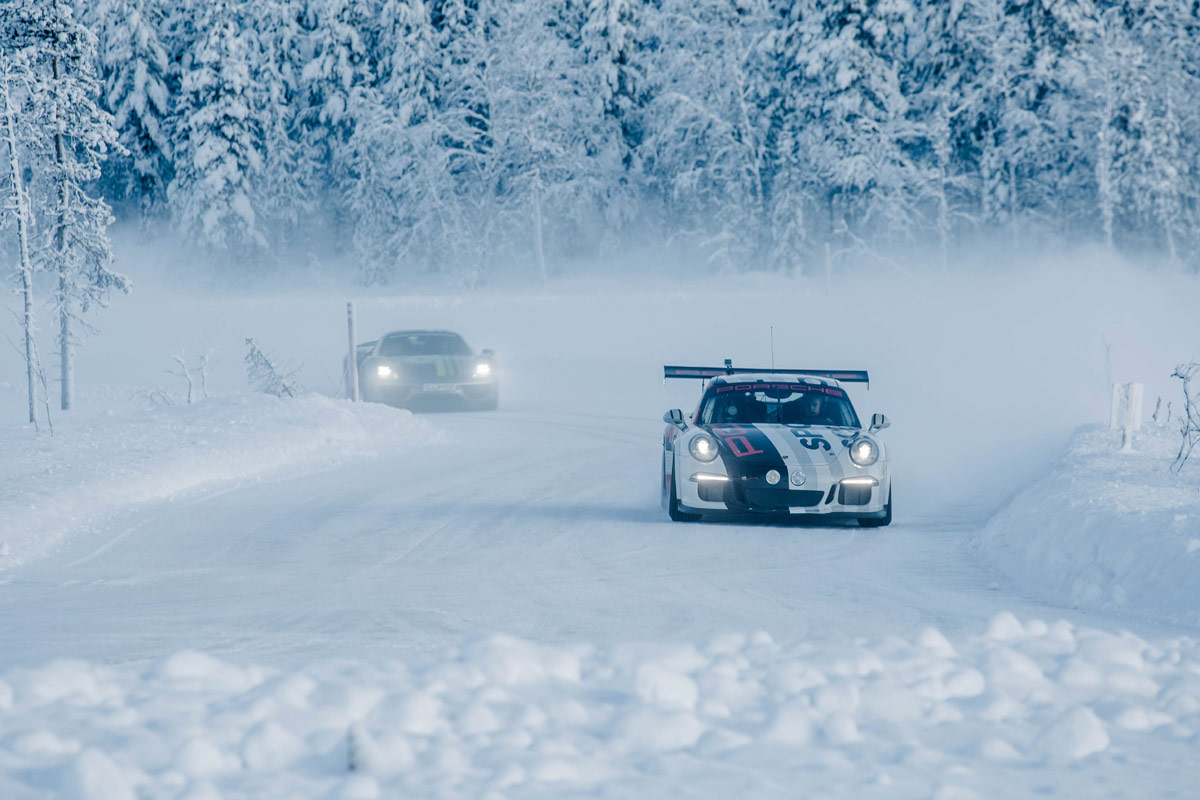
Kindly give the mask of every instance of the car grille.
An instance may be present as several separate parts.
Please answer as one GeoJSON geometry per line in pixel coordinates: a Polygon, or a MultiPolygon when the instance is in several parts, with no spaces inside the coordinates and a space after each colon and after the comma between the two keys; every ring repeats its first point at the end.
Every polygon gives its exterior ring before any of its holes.
{"type": "Polygon", "coordinates": [[[782,509],[797,507],[810,507],[818,505],[824,497],[824,490],[759,489],[743,488],[742,492],[748,505],[755,508],[782,509]]]}
{"type": "Polygon", "coordinates": [[[462,379],[462,365],[459,358],[445,357],[440,364],[430,361],[416,361],[408,359],[401,359],[401,373],[405,382],[422,384],[429,383],[448,383],[457,382],[462,379]]]}

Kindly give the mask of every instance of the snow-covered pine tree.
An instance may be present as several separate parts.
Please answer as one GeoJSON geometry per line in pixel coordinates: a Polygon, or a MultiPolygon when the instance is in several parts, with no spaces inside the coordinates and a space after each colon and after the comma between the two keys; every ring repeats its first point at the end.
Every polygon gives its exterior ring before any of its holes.
{"type": "Polygon", "coordinates": [[[50,147],[44,165],[31,165],[47,193],[47,218],[42,228],[49,240],[38,250],[47,270],[57,275],[53,301],[59,322],[60,406],[64,411],[72,408],[74,389],[74,355],[79,333],[90,329],[83,317],[93,304],[104,306],[112,290],[128,291],[128,280],[111,269],[112,255],[106,229],[113,219],[108,205],[89,189],[101,175],[101,164],[111,150],[120,150],[112,117],[98,105],[102,90],[97,74],[97,41],[94,34],[75,19],[72,7],[66,0],[15,0],[9,4],[10,45],[25,46],[38,79],[34,87],[34,100],[44,111],[50,147]]]}
{"type": "Polygon", "coordinates": [[[1152,0],[1130,5],[1129,12],[1141,37],[1141,45],[1147,54],[1147,70],[1151,78],[1144,94],[1143,116],[1137,120],[1142,130],[1140,145],[1122,177],[1129,182],[1128,195],[1135,210],[1137,227],[1158,234],[1142,245],[1161,250],[1171,264],[1180,264],[1189,256],[1195,266],[1200,266],[1196,251],[1199,244],[1200,204],[1200,112],[1194,99],[1200,94],[1200,8],[1187,0],[1152,0]],[[1190,255],[1181,250],[1190,243],[1192,251],[1190,255]]]}
{"type": "Polygon", "coordinates": [[[825,241],[825,253],[829,252],[829,227],[824,199],[827,194],[823,181],[814,168],[818,155],[810,152],[804,140],[809,134],[808,125],[817,123],[819,106],[818,84],[806,75],[802,49],[804,33],[801,21],[809,11],[807,6],[795,17],[787,3],[768,0],[765,33],[761,42],[757,69],[751,72],[757,83],[755,93],[761,100],[767,161],[765,173],[770,222],[768,263],[779,269],[802,272],[813,262],[814,241],[825,241]]]}
{"type": "Polygon", "coordinates": [[[110,197],[135,200],[144,223],[166,212],[166,188],[172,178],[172,145],[170,139],[169,121],[172,112],[168,54],[159,37],[163,14],[162,0],[104,0],[91,10],[99,31],[100,62],[104,83],[104,105],[112,114],[126,153],[109,159],[105,166],[110,197]]]}
{"type": "Polygon", "coordinates": [[[910,101],[909,120],[914,132],[913,146],[920,168],[921,182],[916,191],[932,205],[928,215],[937,237],[940,264],[947,270],[954,239],[963,219],[971,219],[971,209],[977,205],[978,143],[980,121],[987,118],[987,86],[989,79],[989,41],[981,34],[986,28],[986,10],[978,0],[957,3],[921,3],[916,6],[915,24],[909,29],[906,64],[903,74],[904,92],[910,101]]]}
{"type": "Polygon", "coordinates": [[[601,71],[595,70],[581,49],[581,19],[553,3],[505,4],[491,5],[494,35],[490,39],[486,87],[492,145],[491,160],[496,167],[498,211],[506,221],[505,245],[520,262],[534,261],[536,276],[545,281],[549,273],[547,253],[565,242],[596,242],[595,229],[611,199],[608,191],[620,187],[623,172],[621,131],[600,101],[604,94],[601,71]]]}
{"type": "Polygon", "coordinates": [[[490,96],[496,88],[489,70],[498,45],[490,36],[494,27],[494,13],[501,0],[431,0],[430,7],[435,49],[435,112],[441,130],[439,146],[445,151],[446,215],[456,223],[447,247],[437,266],[470,287],[483,280],[499,256],[508,235],[502,213],[503,176],[510,165],[505,164],[496,145],[497,132],[493,126],[490,96]]]}
{"type": "MultiPolygon", "coordinates": [[[[580,15],[579,50],[582,61],[575,82],[579,91],[599,104],[601,113],[592,110],[579,123],[585,126],[586,148],[607,164],[615,158],[621,167],[618,171],[606,166],[601,169],[601,184],[594,188],[602,194],[606,230],[610,236],[620,235],[637,218],[643,191],[641,149],[646,134],[644,110],[649,101],[646,59],[658,46],[649,17],[651,12],[643,0],[588,0],[580,15]]],[[[565,9],[559,13],[567,28],[565,9]]]]}
{"type": "Polygon", "coordinates": [[[247,35],[252,83],[260,89],[247,97],[254,102],[252,114],[261,124],[263,161],[261,174],[252,184],[254,206],[263,217],[261,228],[270,241],[272,252],[289,255],[286,251],[311,250],[312,240],[318,232],[315,218],[322,189],[321,166],[309,160],[302,134],[301,74],[307,61],[308,40],[300,22],[295,0],[260,0],[255,6],[255,15],[247,35]]]}
{"type": "Polygon", "coordinates": [[[360,277],[371,283],[395,278],[401,266],[431,258],[436,251],[445,254],[457,242],[457,232],[463,223],[455,202],[447,165],[452,151],[470,131],[459,114],[439,108],[436,101],[438,54],[429,6],[422,0],[387,0],[379,10],[379,26],[376,40],[382,57],[377,66],[378,74],[370,84],[342,84],[348,93],[346,109],[337,111],[353,122],[345,147],[347,171],[343,181],[347,206],[354,221],[354,246],[359,257],[360,277]]]}
{"type": "Polygon", "coordinates": [[[324,226],[330,227],[335,236],[354,225],[345,200],[350,189],[351,159],[348,143],[356,128],[356,121],[351,109],[351,96],[371,85],[374,74],[373,64],[379,53],[377,46],[379,21],[373,6],[353,0],[305,0],[300,26],[305,33],[302,45],[295,135],[300,149],[301,173],[313,194],[324,201],[324,226]]]}
{"type": "Polygon", "coordinates": [[[1147,105],[1152,77],[1148,69],[1147,56],[1134,32],[1135,21],[1124,4],[1116,4],[1101,12],[1097,35],[1089,51],[1090,94],[1093,99],[1095,152],[1092,158],[1095,180],[1096,203],[1100,216],[1101,235],[1107,247],[1115,246],[1117,221],[1120,216],[1129,217],[1122,201],[1138,189],[1131,180],[1135,175],[1143,138],[1148,134],[1144,127],[1148,120],[1147,105]]]}
{"type": "Polygon", "coordinates": [[[919,217],[918,197],[914,189],[920,185],[919,168],[908,147],[915,135],[908,122],[909,102],[903,91],[902,77],[905,38],[912,25],[913,9],[908,2],[878,2],[874,0],[838,0],[831,2],[808,2],[786,5],[781,69],[787,79],[781,84],[787,127],[794,137],[793,151],[802,154],[810,172],[820,181],[828,224],[822,239],[843,232],[854,239],[870,231],[874,240],[881,243],[889,233],[903,236],[912,231],[919,217]]]}
{"type": "Polygon", "coordinates": [[[263,173],[264,123],[257,115],[262,88],[252,83],[251,47],[231,0],[217,0],[203,9],[196,40],[182,62],[181,91],[177,106],[174,178],[168,188],[173,213],[183,234],[212,253],[248,259],[260,257],[267,246],[255,204],[255,183],[263,173]]]}
{"type": "Polygon", "coordinates": [[[1080,141],[1077,133],[1087,128],[1086,88],[1088,81],[1087,55],[1097,31],[1098,16],[1092,0],[1006,0],[993,54],[1000,66],[995,72],[1004,83],[997,88],[1000,96],[997,140],[993,154],[1003,175],[1004,198],[1014,240],[1019,236],[1022,219],[1035,215],[1047,220],[1057,233],[1065,233],[1070,222],[1090,218],[1093,213],[1090,158],[1095,149],[1080,141]]]}
{"type": "Polygon", "coordinates": [[[653,100],[647,110],[650,134],[644,147],[676,218],[701,231],[710,259],[724,270],[735,270],[763,262],[763,236],[769,232],[771,217],[766,204],[774,154],[770,152],[771,122],[767,108],[772,98],[762,79],[759,45],[766,31],[768,9],[764,3],[726,0],[666,0],[651,18],[660,40],[653,100]]]}

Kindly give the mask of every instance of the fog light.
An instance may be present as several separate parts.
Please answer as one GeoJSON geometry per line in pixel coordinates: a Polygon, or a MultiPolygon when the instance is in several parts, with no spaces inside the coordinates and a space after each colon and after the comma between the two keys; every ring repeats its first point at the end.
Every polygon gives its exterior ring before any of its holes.
{"type": "Polygon", "coordinates": [[[773,486],[779,483],[781,476],[780,471],[773,469],[766,472],[765,478],[767,483],[773,486]]]}
{"type": "Polygon", "coordinates": [[[806,476],[803,471],[799,469],[794,469],[790,474],[790,480],[793,485],[798,487],[803,485],[806,481],[806,476]]]}
{"type": "Polygon", "coordinates": [[[847,486],[859,487],[870,486],[874,486],[878,485],[877,479],[870,477],[853,477],[844,479],[841,483],[847,486]]]}

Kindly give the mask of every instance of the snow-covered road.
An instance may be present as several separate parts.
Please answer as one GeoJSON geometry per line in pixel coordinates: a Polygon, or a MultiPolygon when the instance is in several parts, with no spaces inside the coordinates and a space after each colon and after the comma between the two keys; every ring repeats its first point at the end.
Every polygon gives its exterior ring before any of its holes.
{"type": "Polygon", "coordinates": [[[949,633],[978,630],[1001,609],[1027,616],[1079,618],[1075,613],[1014,598],[971,558],[963,530],[899,522],[883,530],[797,526],[670,523],[657,504],[659,422],[579,413],[496,412],[429,416],[451,441],[307,476],[157,503],[116,518],[88,536],[70,539],[58,553],[10,576],[4,588],[0,629],[10,663],[37,664],[62,656],[110,663],[151,661],[190,647],[237,660],[293,667],[331,656],[400,657],[443,650],[478,632],[501,632],[548,644],[692,641],[727,632],[766,631],[778,641],[912,635],[930,624],[949,633]]]}

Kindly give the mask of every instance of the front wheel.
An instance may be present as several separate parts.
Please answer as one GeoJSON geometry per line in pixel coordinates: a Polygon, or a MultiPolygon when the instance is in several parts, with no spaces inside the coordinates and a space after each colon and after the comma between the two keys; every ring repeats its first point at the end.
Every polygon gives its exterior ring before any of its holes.
{"type": "Polygon", "coordinates": [[[892,520],[892,494],[889,488],[889,495],[887,503],[885,507],[885,515],[880,518],[859,518],[858,521],[859,526],[865,528],[875,528],[889,526],[892,520]]]}

